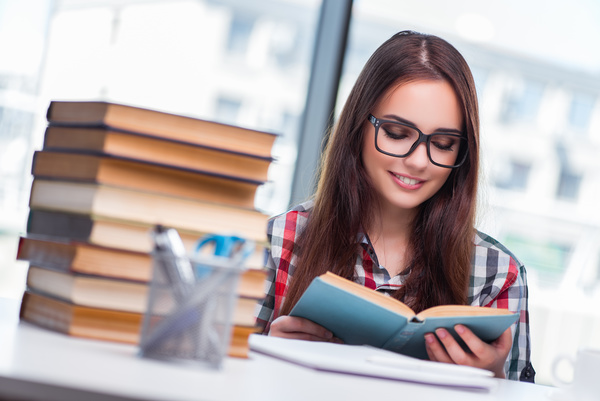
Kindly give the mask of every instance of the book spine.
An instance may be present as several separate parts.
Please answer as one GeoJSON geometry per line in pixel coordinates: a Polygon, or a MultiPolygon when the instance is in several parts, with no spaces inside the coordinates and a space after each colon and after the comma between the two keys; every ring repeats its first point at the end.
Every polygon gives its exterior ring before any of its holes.
{"type": "Polygon", "coordinates": [[[422,323],[412,321],[408,321],[406,325],[390,338],[383,346],[383,348],[396,352],[400,352],[400,351],[408,341],[412,339],[415,334],[421,329],[422,323]]]}

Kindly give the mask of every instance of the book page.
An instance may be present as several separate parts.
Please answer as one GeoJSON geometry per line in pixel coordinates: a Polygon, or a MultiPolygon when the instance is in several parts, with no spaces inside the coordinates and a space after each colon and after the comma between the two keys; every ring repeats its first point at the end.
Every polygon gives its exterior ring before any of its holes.
{"type": "Polygon", "coordinates": [[[467,305],[440,305],[425,310],[416,315],[421,321],[427,317],[457,316],[478,316],[501,315],[510,315],[514,313],[510,311],[511,310],[467,305]]]}
{"type": "Polygon", "coordinates": [[[329,272],[328,272],[320,276],[324,281],[339,288],[356,295],[373,303],[390,310],[410,318],[415,315],[413,310],[405,304],[389,296],[383,294],[359,284],[351,281],[329,272]]]}

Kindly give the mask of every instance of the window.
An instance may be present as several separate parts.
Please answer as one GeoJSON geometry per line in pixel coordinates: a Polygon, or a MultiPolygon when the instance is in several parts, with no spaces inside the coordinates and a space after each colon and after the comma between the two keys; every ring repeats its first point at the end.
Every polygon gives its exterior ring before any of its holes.
{"type": "Polygon", "coordinates": [[[29,172],[30,168],[30,155],[28,147],[28,142],[33,128],[34,114],[30,112],[7,108],[0,107],[0,175],[3,183],[0,187],[0,208],[4,210],[14,210],[18,205],[22,197],[27,196],[29,189],[29,181],[26,179],[29,174],[24,174],[25,171],[29,172]]]}
{"type": "Polygon", "coordinates": [[[481,97],[484,91],[484,89],[488,79],[489,71],[485,68],[474,65],[471,68],[478,96],[481,97]]]}
{"type": "MultiPolygon", "coordinates": [[[[249,2],[233,0],[205,0],[197,1],[169,0],[146,2],[135,0],[109,1],[95,1],[91,6],[81,0],[75,8],[71,2],[58,2],[53,15],[41,90],[48,97],[37,103],[47,105],[50,99],[94,99],[107,100],[246,127],[296,138],[304,108],[317,23],[321,4],[319,0],[298,2],[289,0],[264,0],[249,2]],[[296,124],[281,131],[271,123],[285,119],[296,124]]],[[[272,197],[256,199],[256,207],[274,214],[288,207],[289,191],[286,187],[293,181],[293,168],[270,178],[273,189],[272,197]]],[[[296,160],[296,141],[290,141],[285,150],[287,159],[296,160]]],[[[279,161],[278,147],[274,147],[273,156],[279,161]]]]}
{"type": "Polygon", "coordinates": [[[512,161],[509,163],[505,174],[497,178],[495,183],[498,188],[520,191],[526,190],[531,169],[531,165],[529,164],[518,161],[512,161]]]}
{"type": "Polygon", "coordinates": [[[224,97],[218,97],[217,101],[214,119],[218,121],[236,121],[239,116],[242,104],[242,102],[238,100],[233,99],[224,97]]]}
{"type": "Polygon", "coordinates": [[[600,286],[600,254],[597,253],[596,256],[597,261],[595,271],[593,275],[593,277],[591,277],[592,285],[593,287],[600,286]]]}
{"type": "Polygon", "coordinates": [[[559,177],[559,180],[556,194],[557,198],[565,200],[576,201],[578,197],[579,189],[582,179],[581,175],[575,173],[569,170],[566,166],[562,166],[559,177]]]}
{"type": "Polygon", "coordinates": [[[565,273],[571,253],[571,246],[566,244],[562,244],[549,240],[537,240],[523,236],[514,234],[509,234],[502,242],[513,252],[514,252],[525,265],[529,274],[536,283],[541,287],[558,287],[565,273]]]}
{"type": "Polygon", "coordinates": [[[49,23],[49,11],[52,6],[52,0],[37,0],[29,2],[14,0],[2,0],[0,4],[0,52],[2,59],[0,66],[0,231],[22,230],[28,209],[27,200],[29,195],[31,159],[32,148],[40,146],[40,136],[35,130],[36,114],[38,104],[41,79],[40,70],[43,66],[45,40],[49,23]]]}
{"type": "Polygon", "coordinates": [[[271,55],[275,60],[280,68],[294,68],[297,58],[297,52],[298,46],[302,44],[299,36],[298,27],[292,24],[275,23],[272,26],[270,48],[271,55]]]}
{"type": "Polygon", "coordinates": [[[508,93],[505,99],[501,116],[501,121],[504,123],[527,122],[535,122],[544,91],[544,83],[532,80],[525,80],[520,88],[517,88],[508,93]]]}
{"type": "Polygon", "coordinates": [[[596,100],[595,96],[590,94],[579,92],[573,93],[568,116],[568,122],[570,126],[580,132],[585,131],[588,127],[596,100]]]}
{"type": "Polygon", "coordinates": [[[231,53],[237,55],[244,56],[248,48],[251,35],[255,22],[255,18],[247,15],[235,12],[230,25],[229,35],[227,39],[227,50],[231,53]]]}

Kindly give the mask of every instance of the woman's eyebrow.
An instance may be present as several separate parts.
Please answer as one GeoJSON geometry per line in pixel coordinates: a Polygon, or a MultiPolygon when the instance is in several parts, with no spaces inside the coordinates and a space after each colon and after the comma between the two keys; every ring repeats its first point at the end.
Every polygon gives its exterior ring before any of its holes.
{"type": "Polygon", "coordinates": [[[407,125],[417,128],[416,124],[399,116],[391,114],[388,114],[383,116],[383,117],[388,119],[392,119],[407,125]]]}
{"type": "MultiPolygon", "coordinates": [[[[389,119],[395,120],[399,122],[415,128],[418,128],[416,124],[399,116],[391,114],[388,114],[383,116],[384,118],[389,119]]],[[[440,127],[433,131],[435,132],[454,133],[458,134],[462,134],[464,133],[460,130],[455,128],[446,128],[440,127]]]]}

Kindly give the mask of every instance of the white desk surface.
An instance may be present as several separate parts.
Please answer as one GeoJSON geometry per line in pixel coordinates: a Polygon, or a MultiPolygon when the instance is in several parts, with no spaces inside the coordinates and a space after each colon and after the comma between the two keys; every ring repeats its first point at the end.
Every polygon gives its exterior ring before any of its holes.
{"type": "Polygon", "coordinates": [[[409,400],[481,401],[492,400],[552,400],[552,388],[533,384],[498,380],[498,387],[489,392],[474,392],[389,380],[321,372],[252,352],[249,359],[227,358],[220,371],[137,358],[137,347],[113,343],[75,338],[36,327],[18,319],[18,302],[0,299],[0,399],[55,400],[287,400],[378,400],[398,398],[409,400]]]}

